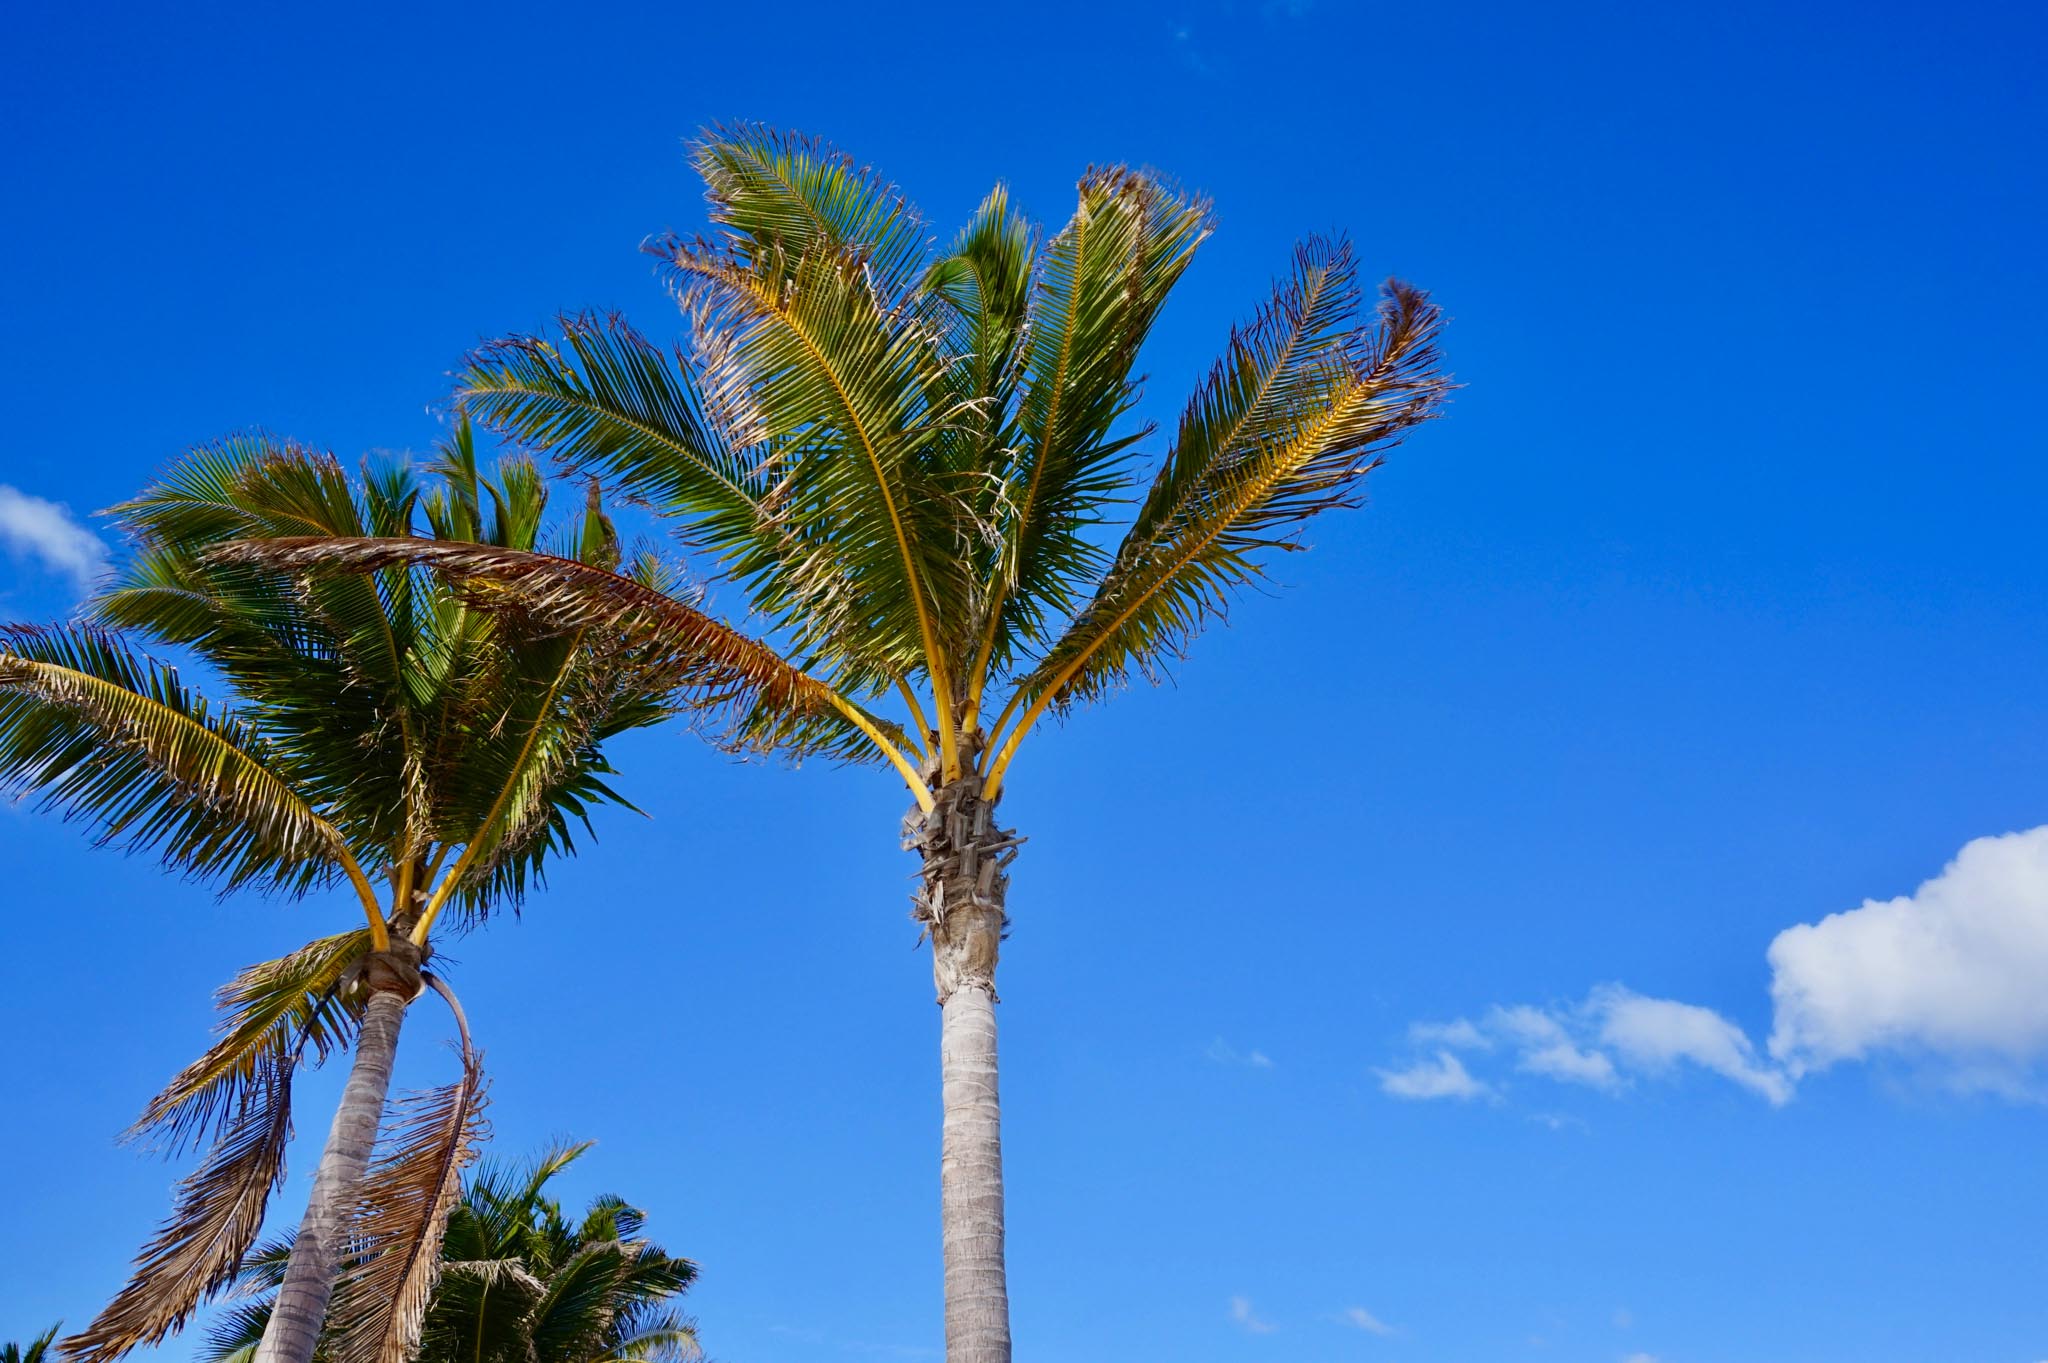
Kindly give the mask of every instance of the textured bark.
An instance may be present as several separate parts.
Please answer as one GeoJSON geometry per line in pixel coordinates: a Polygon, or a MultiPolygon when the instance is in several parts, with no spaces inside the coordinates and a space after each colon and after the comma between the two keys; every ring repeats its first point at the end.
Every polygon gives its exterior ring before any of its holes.
{"type": "Polygon", "coordinates": [[[932,940],[935,984],[941,1009],[943,1124],[941,1152],[941,1207],[947,1363],[1010,1363],[1011,1352],[1004,1244],[1004,1218],[994,981],[1005,920],[1006,869],[1018,840],[993,824],[993,806],[980,798],[980,778],[971,775],[940,789],[931,813],[914,812],[906,821],[906,845],[920,853],[924,864],[915,914],[932,940]]]}
{"type": "Polygon", "coordinates": [[[371,990],[354,1051],[351,1068],[273,1310],[255,1355],[255,1363],[311,1363],[325,1320],[342,1251],[387,1098],[404,1012],[420,989],[419,952],[398,939],[392,952],[370,958],[364,980],[371,990]]]}
{"type": "Polygon", "coordinates": [[[945,1283],[945,1321],[948,1363],[1010,1363],[1011,1352],[1004,1241],[1004,1205],[994,996],[986,986],[976,983],[959,987],[942,1006],[942,1074],[944,1114],[941,1160],[941,1209],[945,1283]]]}

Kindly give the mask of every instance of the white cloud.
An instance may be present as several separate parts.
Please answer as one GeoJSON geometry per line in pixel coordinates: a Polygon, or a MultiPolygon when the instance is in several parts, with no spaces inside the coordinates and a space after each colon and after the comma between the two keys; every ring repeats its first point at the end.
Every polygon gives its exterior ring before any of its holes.
{"type": "Polygon", "coordinates": [[[1784,1105],[1793,1095],[1793,1082],[1785,1073],[1760,1063],[1754,1047],[1742,1029],[1710,1009],[1673,1000],[1644,997],[1617,984],[1596,988],[1589,1000],[1590,1011],[1599,1018],[1599,1038],[1627,1063],[1651,1073],[1663,1073],[1682,1060],[1704,1067],[1758,1093],[1774,1105],[1784,1105]]]}
{"type": "Polygon", "coordinates": [[[1562,1081],[1606,1089],[1618,1087],[1621,1081],[1610,1058],[1604,1053],[1580,1048],[1562,1022],[1540,1009],[1525,1005],[1495,1008],[1488,1013],[1489,1024],[1519,1048],[1517,1067],[1521,1070],[1562,1081]]]}
{"type": "Polygon", "coordinates": [[[1446,1046],[1455,1049],[1490,1050],[1494,1042],[1467,1018],[1459,1018],[1447,1023],[1419,1022],[1412,1024],[1408,1030],[1409,1039],[1418,1046],[1446,1046]]]}
{"type": "Polygon", "coordinates": [[[35,557],[49,570],[69,575],[81,591],[89,590],[107,567],[108,549],[98,537],[75,520],[67,508],[0,483],[0,540],[11,552],[35,557]]]}
{"type": "Polygon", "coordinates": [[[1472,1076],[1458,1057],[1447,1050],[1439,1050],[1433,1059],[1422,1059],[1401,1070],[1377,1070],[1383,1091],[1392,1096],[1407,1099],[1432,1099],[1449,1098],[1464,1100],[1493,1096],[1493,1088],[1472,1076]]]}
{"type": "Polygon", "coordinates": [[[1660,1363],[1659,1359],[1655,1356],[1646,1352],[1637,1352],[1629,1355],[1624,1359],[1622,1363],[1660,1363]]]}
{"type": "Polygon", "coordinates": [[[1346,1323],[1362,1331],[1382,1337],[1390,1337],[1397,1333],[1395,1329],[1379,1319],[1363,1307],[1353,1306],[1345,1309],[1342,1317],[1346,1323]]]}
{"type": "Polygon", "coordinates": [[[1604,985],[1578,1004],[1546,1008],[1529,1005],[1493,1006],[1477,1022],[1425,1023],[1410,1027],[1409,1036],[1418,1046],[1436,1042],[1433,1056],[1418,1059],[1403,1070],[1380,1070],[1383,1091],[1404,1098],[1496,1096],[1495,1087],[1472,1073],[1449,1047],[1457,1046],[1468,1052],[1508,1051],[1518,1072],[1613,1093],[1626,1089],[1631,1076],[1665,1076],[1684,1062],[1707,1069],[1754,1091],[1776,1106],[1791,1099],[1793,1079],[1761,1059],[1743,1030],[1712,1010],[1674,1000],[1650,998],[1618,985],[1604,985]]]}
{"type": "Polygon", "coordinates": [[[2048,1053],[2048,826],[1968,842],[1949,865],[1910,895],[1865,904],[1780,933],[1768,948],[1775,1016],[1770,1052],[1798,1074],[1882,1051],[1941,1056],[1990,1083],[1986,1069],[2011,1071],[2048,1053]]]}
{"type": "Polygon", "coordinates": [[[2021,832],[1973,840],[1936,876],[1906,895],[1841,912],[1780,932],[1767,949],[1774,1025],[1765,1054],[1738,1025],[1709,1007],[1645,995],[1618,984],[1599,985],[1579,1004],[1560,1007],[1494,1006],[1474,1020],[1416,1023],[1408,1029],[1411,1047],[1432,1053],[1401,1070],[1379,1070],[1386,1093],[1405,1098],[1497,1096],[1495,1086],[1470,1072],[1455,1053],[1507,1052],[1520,1072],[1617,1093],[1635,1076],[1665,1076],[1688,1064],[1720,1075],[1777,1106],[1790,1102],[1803,1075],[1884,1052],[1937,1063],[1948,1085],[2040,1101],[2048,1094],[2048,825],[2021,832]]]}
{"type": "Polygon", "coordinates": [[[1258,1317],[1254,1312],[1249,1298],[1241,1295],[1231,1297],[1230,1310],[1230,1319],[1248,1332],[1254,1334],[1271,1334],[1278,1328],[1271,1323],[1258,1317]]]}
{"type": "Polygon", "coordinates": [[[1247,1052],[1240,1052],[1219,1037],[1212,1042],[1205,1052],[1207,1058],[1219,1064],[1264,1069],[1273,1069],[1273,1061],[1262,1052],[1254,1049],[1247,1052]]]}

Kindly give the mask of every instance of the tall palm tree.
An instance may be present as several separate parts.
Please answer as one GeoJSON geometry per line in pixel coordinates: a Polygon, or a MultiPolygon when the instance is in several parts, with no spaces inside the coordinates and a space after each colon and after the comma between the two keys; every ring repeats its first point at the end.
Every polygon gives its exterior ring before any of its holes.
{"type": "MultiPolygon", "coordinates": [[[[483,1163],[465,1181],[440,1246],[440,1275],[426,1310],[415,1363],[695,1363],[701,1356],[694,1323],[673,1305],[697,1277],[695,1263],[669,1254],[644,1236],[645,1213],[613,1194],[593,1198],[580,1220],[570,1220],[546,1190],[550,1182],[591,1147],[586,1143],[556,1145],[519,1168],[483,1163]]],[[[251,1363],[268,1319],[291,1245],[286,1241],[265,1246],[246,1263],[239,1286],[255,1298],[236,1306],[210,1333],[201,1363],[251,1363]]],[[[330,1330],[320,1357],[340,1356],[344,1342],[330,1330]]]]}
{"type": "MultiPolygon", "coordinates": [[[[815,142],[745,126],[711,133],[695,151],[716,235],[651,243],[687,318],[686,341],[666,352],[614,316],[567,315],[557,338],[513,337],[483,349],[462,379],[461,401],[476,419],[675,517],[684,542],[745,594],[763,634],[825,699],[802,717],[762,704],[740,726],[745,738],[886,759],[916,801],[903,835],[923,865],[916,913],[930,939],[941,1018],[941,1196],[948,1354],[953,1363],[1005,1363],[1010,1358],[994,1008],[1010,866],[1020,839],[996,822],[997,804],[1019,750],[1041,722],[1165,669],[1310,516],[1357,501],[1363,480],[1404,432],[1436,413],[1449,386],[1438,365],[1439,312],[1421,291],[1391,280],[1368,315],[1351,246],[1311,239],[1195,392],[1156,468],[1139,458],[1137,355],[1169,292],[1212,227],[1209,205],[1148,174],[1119,167],[1088,172],[1072,219],[1047,239],[995,188],[949,246],[930,250],[922,220],[885,180],[815,142]],[[1099,528],[1126,502],[1137,508],[1113,546],[1099,528]],[[871,713],[899,701],[900,725],[871,713]]],[[[299,540],[237,549],[258,561],[355,566],[422,561],[641,642],[689,638],[696,621],[637,585],[565,559],[377,542],[299,540]]]]}
{"type": "MultiPolygon", "coordinates": [[[[344,1235],[368,1243],[335,1302],[349,1363],[401,1363],[414,1344],[437,1260],[432,1251],[479,1120],[481,1078],[465,1036],[463,1079],[400,1110],[376,1166],[370,1164],[405,1010],[428,985],[454,998],[424,967],[438,926],[463,928],[520,899],[549,856],[571,850],[571,823],[614,795],[601,746],[616,733],[668,717],[683,697],[751,694],[743,661],[650,656],[521,613],[479,611],[445,582],[415,568],[304,583],[272,571],[206,562],[207,545],[256,533],[409,534],[422,514],[431,536],[529,552],[540,544],[546,484],[523,458],[480,476],[466,426],[443,453],[431,491],[401,464],[371,468],[358,486],[332,458],[267,440],[237,440],[196,454],[116,514],[138,543],[134,560],[82,625],[0,633],[0,785],[97,825],[102,841],[159,852],[169,867],[231,890],[257,888],[301,894],[336,883],[351,889],[365,923],[245,971],[222,992],[219,1040],[152,1101],[135,1128],[174,1152],[211,1145],[127,1285],[93,1323],[61,1347],[81,1363],[102,1363],[175,1331],[199,1302],[229,1284],[282,1177],[294,1070],[335,1050],[351,1050],[351,1068],[259,1356],[267,1363],[306,1363],[326,1317],[344,1235]],[[223,676],[239,704],[216,708],[129,640],[129,631],[188,650],[223,676]]],[[[560,547],[596,572],[618,565],[617,540],[593,493],[586,514],[560,547]]],[[[665,570],[646,557],[630,579],[657,591],[665,570]]]]}

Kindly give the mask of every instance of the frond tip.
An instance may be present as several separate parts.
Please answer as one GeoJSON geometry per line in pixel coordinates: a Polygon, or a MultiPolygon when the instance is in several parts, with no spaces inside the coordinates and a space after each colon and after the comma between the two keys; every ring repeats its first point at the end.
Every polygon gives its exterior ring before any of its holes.
{"type": "Polygon", "coordinates": [[[255,881],[298,892],[318,883],[348,860],[335,829],[319,817],[286,777],[263,736],[229,712],[212,708],[182,683],[176,670],[140,654],[116,633],[88,627],[38,628],[9,626],[0,631],[0,790],[39,797],[44,805],[98,826],[102,841],[161,853],[167,864],[232,888],[255,881]]]}
{"type": "Polygon", "coordinates": [[[284,1148],[290,1132],[290,1064],[265,1060],[241,1095],[237,1115],[199,1169],[181,1183],[173,1216],[143,1251],[130,1282],[85,1330],[61,1342],[63,1355],[80,1363],[108,1363],[139,1346],[158,1343],[181,1327],[198,1305],[235,1283],[244,1255],[258,1233],[267,1201],[284,1177],[284,1148]]]}

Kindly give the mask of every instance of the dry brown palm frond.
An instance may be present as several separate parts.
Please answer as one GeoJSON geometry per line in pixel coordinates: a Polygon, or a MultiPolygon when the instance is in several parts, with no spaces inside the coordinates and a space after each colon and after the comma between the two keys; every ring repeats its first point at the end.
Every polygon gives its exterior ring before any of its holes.
{"type": "MultiPolygon", "coordinates": [[[[407,1363],[418,1350],[422,1325],[441,1272],[441,1244],[451,1208],[460,1194],[461,1172],[474,1158],[484,1131],[484,1081],[478,1057],[463,1028],[463,1077],[452,1084],[400,1099],[384,1134],[386,1148],[365,1175],[352,1262],[338,1282],[327,1330],[326,1356],[331,1363],[407,1363]]],[[[454,1004],[443,983],[429,976],[427,981],[454,1004]]]]}
{"type": "Polygon", "coordinates": [[[410,563],[430,567],[458,582],[483,587],[489,595],[485,604],[502,613],[523,613],[545,628],[556,630],[595,629],[646,653],[673,690],[707,692],[719,699],[755,698],[777,711],[819,714],[832,708],[830,688],[791,665],[763,642],[632,578],[560,556],[471,544],[400,537],[339,539],[297,537],[233,542],[213,551],[217,560],[297,570],[329,569],[363,573],[410,563]]]}
{"type": "Polygon", "coordinates": [[[61,1342],[62,1353],[76,1363],[105,1363],[138,1346],[156,1343],[178,1329],[202,1301],[234,1283],[244,1255],[258,1233],[267,1199],[284,1178],[284,1149],[290,1133],[290,1084],[292,1064],[289,1058],[265,1057],[252,1080],[242,1086],[239,1111],[199,1169],[182,1181],[173,1215],[144,1250],[127,1285],[85,1330],[61,1342]]]}
{"type": "Polygon", "coordinates": [[[205,1140],[224,1116],[237,1110],[250,1085],[257,1083],[267,1065],[284,1059],[292,1063],[310,1046],[315,1064],[352,1041],[356,1016],[342,1000],[343,987],[370,945],[366,928],[319,939],[283,957],[247,967],[216,993],[218,1041],[182,1071],[155,1097],[127,1134],[129,1139],[153,1138],[170,1154],[205,1140]]]}

